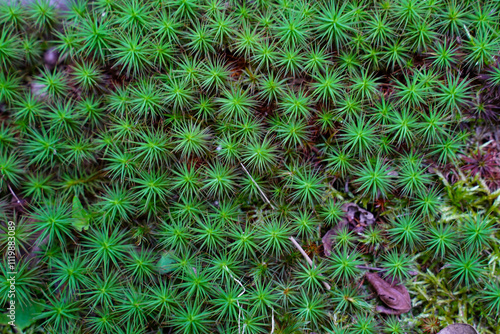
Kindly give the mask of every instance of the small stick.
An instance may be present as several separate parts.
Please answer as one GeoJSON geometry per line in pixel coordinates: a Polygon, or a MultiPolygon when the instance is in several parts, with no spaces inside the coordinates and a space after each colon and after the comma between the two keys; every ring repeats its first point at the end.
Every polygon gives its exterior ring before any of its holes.
{"type": "MultiPolygon", "coordinates": [[[[223,268],[228,272],[232,279],[240,285],[243,289],[243,290],[238,296],[238,298],[245,294],[246,290],[243,284],[232,275],[230,271],[226,265],[225,264],[223,268]]],[[[240,324],[241,314],[241,307],[238,300],[237,299],[238,311],[238,334],[240,334],[240,328],[241,328],[240,324]]],[[[244,334],[244,332],[246,324],[244,324],[243,328],[243,332],[241,332],[241,334],[244,334]]]]}
{"type": "Polygon", "coordinates": [[[275,208],[271,203],[265,194],[261,189],[257,183],[253,178],[251,175],[242,163],[240,161],[240,164],[244,170],[258,189],[260,193],[268,204],[270,205],[273,210],[275,210],[275,208]]]}
{"type": "Polygon", "coordinates": [[[17,203],[21,205],[22,207],[23,205],[20,200],[16,195],[9,184],[7,184],[8,188],[15,199],[16,199],[17,203]]]}
{"type": "MultiPolygon", "coordinates": [[[[6,181],[7,186],[9,190],[13,196],[16,200],[18,204],[22,204],[21,203],[19,199],[14,192],[10,186],[10,184],[6,181]]],[[[6,175],[2,173],[1,178],[1,180],[4,180],[5,176],[6,175]]]]}
{"type": "MultiPolygon", "coordinates": [[[[295,247],[297,248],[302,255],[311,266],[313,266],[313,263],[309,256],[305,252],[303,249],[293,237],[290,237],[290,239],[295,247]]],[[[327,290],[331,290],[331,286],[327,283],[328,282],[322,281],[323,284],[327,290]]]]}
{"type": "Polygon", "coordinates": [[[274,332],[275,327],[274,312],[274,308],[270,307],[272,308],[272,326],[270,334],[273,334],[274,332]]]}

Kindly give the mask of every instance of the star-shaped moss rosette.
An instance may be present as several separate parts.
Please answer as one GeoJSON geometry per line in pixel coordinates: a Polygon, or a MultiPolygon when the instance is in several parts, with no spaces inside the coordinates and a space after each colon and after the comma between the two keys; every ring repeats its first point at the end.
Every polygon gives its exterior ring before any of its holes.
{"type": "MultiPolygon", "coordinates": [[[[10,252],[16,263],[16,303],[31,310],[18,315],[18,328],[4,331],[71,333],[313,333],[435,333],[451,323],[471,323],[480,334],[500,332],[496,316],[500,310],[499,275],[500,134],[498,130],[500,2],[457,0],[431,1],[403,0],[366,1],[214,0],[72,0],[68,2],[36,1],[2,1],[0,12],[0,247],[6,260],[10,252]],[[409,292],[411,308],[401,307],[389,316],[376,311],[384,305],[364,277],[368,272],[409,292]]],[[[2,315],[8,306],[8,260],[1,262],[0,306],[2,315]]]]}

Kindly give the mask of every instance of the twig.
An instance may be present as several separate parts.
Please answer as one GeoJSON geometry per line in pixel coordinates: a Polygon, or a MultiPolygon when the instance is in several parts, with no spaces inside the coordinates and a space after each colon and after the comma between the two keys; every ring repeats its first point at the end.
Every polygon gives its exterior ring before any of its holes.
{"type": "Polygon", "coordinates": [[[310,265],[312,266],[313,264],[312,260],[310,258],[307,254],[303,249],[293,237],[290,237],[290,239],[294,245],[299,251],[310,265]]]}
{"type": "MultiPolygon", "coordinates": [[[[226,265],[224,265],[224,269],[228,272],[232,279],[240,285],[243,289],[243,290],[238,296],[239,299],[244,293],[245,295],[246,290],[243,284],[232,275],[229,269],[226,265]]],[[[240,334],[240,330],[241,326],[240,327],[241,311],[241,305],[240,305],[238,300],[237,299],[238,311],[238,334],[240,334]]],[[[243,325],[243,332],[242,330],[241,334],[244,334],[244,329],[245,331],[246,324],[243,325]]]]}
{"type": "MultiPolygon", "coordinates": [[[[290,239],[295,247],[297,248],[302,255],[311,266],[314,266],[312,261],[305,251],[303,249],[293,237],[290,237],[290,239]]],[[[324,286],[327,290],[331,290],[331,287],[327,282],[323,281],[322,282],[324,286]]]]}
{"type": "Polygon", "coordinates": [[[19,205],[23,206],[22,202],[20,200],[16,195],[9,184],[7,183],[8,188],[11,193],[16,200],[19,205]]]}
{"type": "MultiPolygon", "coordinates": [[[[6,181],[7,186],[9,190],[15,199],[16,199],[17,203],[22,205],[21,202],[14,192],[10,186],[10,184],[6,181]]],[[[5,174],[2,173],[1,178],[1,180],[4,180],[5,178],[5,174]]]]}
{"type": "Polygon", "coordinates": [[[258,189],[260,193],[268,204],[270,205],[273,210],[275,210],[275,208],[271,203],[265,194],[261,189],[257,183],[253,178],[244,165],[240,162],[240,164],[244,170],[247,174],[258,189]]]}
{"type": "Polygon", "coordinates": [[[272,308],[272,326],[270,334],[273,334],[274,332],[275,327],[274,312],[274,308],[270,307],[272,308]]]}

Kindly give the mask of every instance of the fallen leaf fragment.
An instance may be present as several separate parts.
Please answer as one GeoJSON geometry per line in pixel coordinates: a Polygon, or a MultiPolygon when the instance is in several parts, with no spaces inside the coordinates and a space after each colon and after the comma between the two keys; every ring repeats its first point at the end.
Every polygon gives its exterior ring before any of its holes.
{"type": "Polygon", "coordinates": [[[335,225],[332,229],[328,230],[322,238],[322,241],[325,255],[330,257],[333,247],[334,239],[335,235],[337,235],[339,230],[347,226],[348,226],[348,222],[344,219],[343,218],[340,222],[335,225]]]}
{"type": "Polygon", "coordinates": [[[361,233],[365,227],[371,225],[375,223],[375,219],[374,214],[362,208],[358,205],[354,203],[346,203],[342,205],[342,210],[346,213],[346,217],[348,221],[354,228],[353,230],[358,233],[361,233]]]}
{"type": "Polygon", "coordinates": [[[365,277],[375,290],[380,299],[388,306],[377,306],[376,310],[381,313],[397,315],[409,312],[411,309],[411,301],[409,293],[405,286],[401,284],[391,284],[379,276],[377,273],[366,272],[365,277]]]}
{"type": "Polygon", "coordinates": [[[324,247],[324,252],[326,256],[330,256],[333,248],[333,239],[340,229],[347,227],[351,230],[357,233],[363,232],[364,228],[375,223],[375,218],[373,214],[354,203],[346,203],[342,205],[342,210],[346,213],[345,217],[340,220],[333,228],[326,232],[322,238],[322,242],[324,247]]]}

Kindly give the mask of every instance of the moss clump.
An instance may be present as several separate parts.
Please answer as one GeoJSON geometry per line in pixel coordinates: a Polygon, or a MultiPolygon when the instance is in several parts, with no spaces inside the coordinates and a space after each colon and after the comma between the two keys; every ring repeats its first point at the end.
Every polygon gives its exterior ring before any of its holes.
{"type": "MultiPolygon", "coordinates": [[[[482,334],[500,331],[495,317],[499,310],[499,181],[498,114],[500,3],[489,1],[276,1],[164,0],[73,1],[63,10],[48,0],[38,0],[27,5],[12,1],[0,4],[0,182],[2,222],[15,222],[17,299],[30,320],[17,327],[32,332],[79,333],[237,333],[298,332],[369,333],[435,332],[451,322],[472,323],[482,334]],[[406,286],[413,301],[410,313],[389,316],[375,312],[379,301],[362,277],[366,270],[376,270],[389,281],[397,280],[406,286]],[[307,262],[290,238],[296,239],[313,264],[307,262]]],[[[0,307],[8,308],[8,261],[1,266],[0,307]]],[[[0,247],[8,254],[8,226],[1,223],[0,247]]]]}

